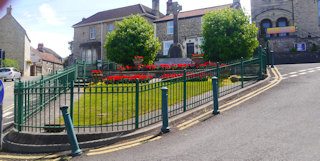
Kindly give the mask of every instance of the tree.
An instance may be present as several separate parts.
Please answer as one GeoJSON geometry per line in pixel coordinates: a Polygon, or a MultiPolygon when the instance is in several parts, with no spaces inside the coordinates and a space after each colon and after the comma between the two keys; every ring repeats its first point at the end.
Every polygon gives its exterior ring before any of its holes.
{"type": "Polygon", "coordinates": [[[203,29],[203,33],[204,41],[201,47],[204,53],[205,59],[212,61],[228,61],[238,59],[242,57],[247,57],[252,56],[254,50],[258,45],[257,35],[258,31],[254,24],[250,24],[249,18],[242,10],[227,8],[206,13],[204,17],[203,29]]]}
{"type": "Polygon", "coordinates": [[[154,35],[153,26],[149,24],[147,20],[142,17],[139,14],[135,16],[131,15],[128,19],[124,18],[121,22],[116,22],[116,30],[112,32],[107,35],[107,39],[104,46],[107,50],[106,54],[108,59],[116,63],[124,65],[134,65],[132,59],[136,56],[143,56],[144,61],[143,62],[145,65],[153,63],[157,52],[160,50],[161,46],[158,40],[154,35]]]}
{"type": "Polygon", "coordinates": [[[3,67],[15,67],[18,71],[19,69],[19,65],[17,61],[10,59],[6,58],[5,61],[4,59],[2,63],[3,67]]]}

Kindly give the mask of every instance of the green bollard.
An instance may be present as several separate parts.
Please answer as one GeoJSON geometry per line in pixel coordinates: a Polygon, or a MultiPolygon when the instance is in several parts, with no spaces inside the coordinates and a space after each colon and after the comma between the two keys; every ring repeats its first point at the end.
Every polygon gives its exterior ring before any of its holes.
{"type": "Polygon", "coordinates": [[[220,114],[218,102],[218,78],[216,77],[212,77],[213,93],[214,108],[213,113],[215,115],[220,114]]]}
{"type": "Polygon", "coordinates": [[[82,150],[79,147],[78,143],[74,130],[72,121],[69,113],[68,112],[68,106],[66,105],[64,105],[60,107],[61,112],[62,111],[65,124],[68,136],[69,141],[71,146],[72,151],[71,155],[74,156],[76,156],[82,154],[82,150]]]}
{"type": "Polygon", "coordinates": [[[163,127],[162,125],[161,131],[164,133],[170,132],[170,127],[168,125],[168,89],[167,87],[163,87],[162,89],[161,87],[162,95],[162,113],[163,127]]]}

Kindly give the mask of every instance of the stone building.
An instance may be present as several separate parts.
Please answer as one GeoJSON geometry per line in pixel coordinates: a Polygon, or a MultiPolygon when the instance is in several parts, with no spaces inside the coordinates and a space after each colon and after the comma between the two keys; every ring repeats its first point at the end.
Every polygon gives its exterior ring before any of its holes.
{"type": "Polygon", "coordinates": [[[63,69],[62,61],[53,54],[51,52],[52,52],[56,53],[54,51],[48,48],[44,48],[43,44],[38,44],[38,48],[36,49],[35,49],[31,47],[31,60],[33,63],[33,65],[31,67],[31,75],[33,76],[46,75],[55,73],[58,69],[59,70],[63,69]],[[50,52],[46,52],[46,51],[50,51],[50,52]]]}
{"type": "MultiPolygon", "coordinates": [[[[185,56],[190,57],[195,53],[202,53],[200,47],[202,43],[203,39],[202,32],[202,25],[203,21],[202,17],[209,11],[217,10],[229,7],[236,8],[240,8],[241,6],[239,0],[234,0],[233,4],[228,4],[224,5],[205,8],[195,10],[180,12],[178,16],[179,39],[179,43],[182,44],[185,56]]],[[[167,56],[170,47],[173,42],[174,23],[173,20],[174,19],[173,14],[169,11],[172,4],[172,0],[167,1],[167,13],[165,17],[160,18],[155,21],[156,27],[156,35],[159,39],[162,44],[162,48],[159,54],[162,55],[167,56]]]]}
{"type": "Polygon", "coordinates": [[[88,18],[84,18],[77,24],[73,25],[74,31],[74,39],[73,43],[72,48],[73,57],[79,60],[88,62],[86,63],[96,62],[96,60],[106,60],[106,56],[104,47],[104,43],[106,39],[106,35],[111,32],[115,29],[115,22],[120,21],[124,18],[128,18],[132,14],[134,15],[139,14],[146,19],[152,24],[154,20],[162,16],[159,10],[159,0],[153,0],[153,7],[152,9],[148,7],[141,4],[134,5],[105,11],[99,12],[93,15],[88,18]]]}
{"type": "Polygon", "coordinates": [[[311,51],[316,44],[319,48],[320,28],[320,0],[251,0],[252,20],[256,24],[259,29],[259,40],[262,45],[268,38],[271,42],[271,46],[275,52],[288,52],[294,48],[300,48],[299,50],[311,51]],[[287,26],[296,26],[296,31],[292,33],[267,34],[267,28],[284,27],[287,26]]]}
{"type": "Polygon", "coordinates": [[[19,70],[23,75],[28,76],[30,75],[30,67],[31,63],[30,58],[30,40],[25,30],[17,21],[12,15],[12,10],[11,5],[8,9],[7,7],[7,12],[5,16],[0,19],[0,47],[1,49],[6,51],[6,58],[12,59],[17,61],[19,65],[19,70]]]}

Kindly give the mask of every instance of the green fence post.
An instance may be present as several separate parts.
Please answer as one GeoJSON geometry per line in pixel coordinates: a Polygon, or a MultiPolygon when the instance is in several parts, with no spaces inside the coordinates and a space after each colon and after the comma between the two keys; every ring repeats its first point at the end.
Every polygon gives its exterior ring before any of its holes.
{"type": "Polygon", "coordinates": [[[183,93],[183,100],[184,98],[183,103],[183,108],[184,112],[186,112],[187,104],[187,90],[186,92],[187,88],[187,80],[186,71],[184,68],[183,84],[184,82],[183,93]]]}
{"type": "Polygon", "coordinates": [[[72,121],[73,121],[74,111],[74,81],[71,81],[70,88],[70,116],[72,121]]]}
{"type": "Polygon", "coordinates": [[[20,132],[22,130],[23,116],[23,85],[24,83],[20,80],[18,84],[18,121],[17,119],[18,123],[18,131],[20,132]]]}
{"type": "Polygon", "coordinates": [[[259,65],[260,65],[259,68],[259,79],[262,80],[262,75],[263,69],[262,71],[263,66],[262,53],[262,47],[260,44],[259,51],[259,60],[260,58],[259,65]]]}
{"type": "Polygon", "coordinates": [[[86,78],[86,64],[84,60],[83,62],[83,80],[87,79],[86,78]]]}
{"type": "Polygon", "coordinates": [[[217,76],[216,74],[217,80],[217,93],[219,98],[219,84],[220,72],[220,68],[219,70],[220,66],[219,68],[220,64],[221,63],[217,62],[217,76]]]}
{"type": "Polygon", "coordinates": [[[43,107],[43,103],[44,99],[43,97],[43,93],[44,89],[43,91],[44,85],[44,77],[45,76],[41,75],[40,84],[40,109],[44,108],[43,107]]]}
{"type": "Polygon", "coordinates": [[[270,51],[271,57],[271,68],[274,68],[274,51],[270,51]]]}
{"type": "Polygon", "coordinates": [[[244,68],[243,57],[241,57],[241,88],[244,88],[244,68]]]}
{"type": "Polygon", "coordinates": [[[75,78],[74,79],[76,80],[78,76],[78,60],[76,59],[74,59],[75,73],[75,78]]]}
{"type": "Polygon", "coordinates": [[[138,129],[139,127],[139,79],[136,79],[136,102],[135,109],[136,107],[135,114],[136,114],[135,119],[135,129],[138,129]]]}
{"type": "Polygon", "coordinates": [[[214,108],[213,113],[215,115],[220,114],[218,100],[218,78],[216,77],[212,77],[213,93],[214,108]]]}
{"type": "Polygon", "coordinates": [[[161,130],[164,133],[170,132],[170,127],[168,125],[168,89],[167,87],[163,87],[161,88],[162,94],[162,118],[163,124],[161,130]]]}

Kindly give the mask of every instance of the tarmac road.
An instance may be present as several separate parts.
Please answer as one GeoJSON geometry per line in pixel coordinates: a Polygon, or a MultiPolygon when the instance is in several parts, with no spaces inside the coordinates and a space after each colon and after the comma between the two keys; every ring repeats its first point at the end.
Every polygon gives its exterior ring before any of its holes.
{"type": "Polygon", "coordinates": [[[128,148],[119,148],[113,151],[106,151],[102,154],[97,154],[88,156],[88,152],[81,156],[73,158],[73,160],[180,160],[320,160],[320,155],[319,151],[320,147],[320,97],[319,93],[320,91],[320,64],[298,64],[296,65],[283,65],[277,66],[280,72],[283,76],[283,80],[276,86],[231,109],[216,116],[198,122],[192,127],[181,130],[173,128],[171,132],[164,135],[159,139],[128,148]]]}
{"type": "MultiPolygon", "coordinates": [[[[3,81],[5,93],[3,103],[3,127],[4,131],[8,130],[11,126],[12,127],[14,119],[14,81],[9,81],[9,80],[5,82],[3,81]]],[[[26,81],[31,80],[38,79],[38,77],[22,77],[21,79],[22,81],[26,81]]]]}

